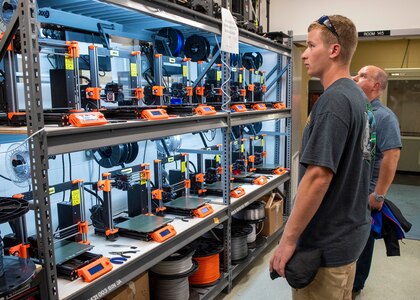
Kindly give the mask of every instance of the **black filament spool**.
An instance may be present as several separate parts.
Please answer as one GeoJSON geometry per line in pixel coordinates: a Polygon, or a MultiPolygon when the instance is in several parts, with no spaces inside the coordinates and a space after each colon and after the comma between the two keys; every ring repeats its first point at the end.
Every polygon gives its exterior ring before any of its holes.
{"type": "Polygon", "coordinates": [[[242,66],[248,70],[252,69],[257,70],[263,65],[263,58],[260,52],[247,52],[243,54],[242,59],[242,66]]]}
{"type": "Polygon", "coordinates": [[[199,238],[190,244],[191,247],[195,249],[195,253],[194,253],[193,257],[204,257],[211,256],[215,254],[220,253],[222,252],[224,248],[222,244],[219,242],[215,240],[206,238],[199,238]]]}
{"type": "Polygon", "coordinates": [[[204,37],[197,35],[193,35],[189,37],[188,37],[185,43],[184,49],[184,53],[187,58],[191,58],[191,61],[195,62],[202,61],[206,61],[210,53],[210,45],[207,39],[204,37]]]}

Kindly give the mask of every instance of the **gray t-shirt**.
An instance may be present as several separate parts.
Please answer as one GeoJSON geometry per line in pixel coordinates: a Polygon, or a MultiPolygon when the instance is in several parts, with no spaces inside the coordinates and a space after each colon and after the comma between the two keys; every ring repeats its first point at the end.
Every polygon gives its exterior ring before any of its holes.
{"type": "Polygon", "coordinates": [[[383,152],[387,150],[393,149],[402,148],[400,133],[399,123],[397,118],[393,112],[387,107],[382,104],[379,99],[376,99],[371,102],[372,108],[376,123],[376,148],[375,161],[374,166],[373,173],[370,184],[370,191],[373,192],[375,188],[378,179],[380,166],[383,158],[383,152]]]}
{"type": "Polygon", "coordinates": [[[370,231],[370,213],[368,207],[368,190],[369,184],[371,149],[369,134],[369,125],[367,121],[367,106],[368,100],[360,88],[350,78],[343,78],[334,82],[323,94],[315,104],[306,124],[303,136],[302,149],[302,154],[300,162],[300,180],[304,174],[308,165],[322,166],[331,169],[334,174],[331,183],[319,208],[301,236],[299,242],[299,247],[306,248],[322,248],[324,255],[324,266],[329,267],[341,266],[356,261],[364,247],[370,231]]]}

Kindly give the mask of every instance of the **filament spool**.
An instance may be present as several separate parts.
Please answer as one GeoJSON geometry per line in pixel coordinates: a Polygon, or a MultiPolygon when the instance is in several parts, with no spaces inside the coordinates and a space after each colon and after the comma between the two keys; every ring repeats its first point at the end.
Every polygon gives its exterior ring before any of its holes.
{"type": "Polygon", "coordinates": [[[248,224],[253,227],[253,232],[250,233],[247,237],[247,241],[248,247],[249,249],[253,249],[258,248],[265,244],[267,240],[266,238],[260,235],[261,230],[262,231],[264,225],[263,221],[265,220],[261,220],[259,221],[249,221],[248,224]]]}
{"type": "Polygon", "coordinates": [[[248,53],[244,53],[242,57],[242,61],[243,67],[247,69],[248,70],[252,69],[257,70],[263,65],[263,58],[260,52],[246,52],[248,53]]]}
{"type": "Polygon", "coordinates": [[[197,267],[197,263],[192,260],[193,255],[195,251],[192,247],[186,246],[171,255],[155,265],[150,270],[155,276],[162,278],[179,278],[186,277],[190,275],[196,271],[197,267]]]}
{"type": "Polygon", "coordinates": [[[191,61],[195,62],[202,61],[207,61],[207,57],[209,56],[210,52],[210,45],[208,41],[205,37],[197,35],[193,35],[189,37],[186,40],[184,48],[184,52],[185,56],[191,59],[191,61]]]}
{"type": "Polygon", "coordinates": [[[248,224],[250,225],[252,229],[251,233],[247,235],[247,244],[250,244],[256,241],[256,224],[248,224]]]}
{"type": "Polygon", "coordinates": [[[248,224],[241,225],[233,225],[231,233],[232,238],[231,241],[231,255],[232,263],[234,264],[238,263],[244,259],[248,256],[248,252],[247,237],[252,231],[252,227],[248,224]]]}
{"type": "Polygon", "coordinates": [[[155,40],[155,44],[156,52],[161,54],[165,56],[170,56],[175,57],[179,56],[183,48],[184,44],[184,37],[182,33],[178,30],[170,27],[166,27],[159,30],[156,36],[155,40]]]}
{"type": "MultiPolygon", "coordinates": [[[[0,259],[1,260],[0,267],[0,298],[5,298],[29,283],[32,279],[35,273],[35,265],[33,261],[29,259],[25,259],[13,256],[3,256],[3,248],[2,241],[0,238],[0,248],[1,252],[0,259]]],[[[29,210],[29,206],[28,202],[22,199],[14,198],[6,198],[0,197],[0,224],[11,221],[24,215],[29,210]]]]}
{"type": "Polygon", "coordinates": [[[191,245],[196,251],[193,258],[198,264],[198,270],[192,275],[189,278],[190,285],[204,287],[213,285],[218,282],[221,276],[220,269],[220,260],[219,253],[223,251],[223,246],[218,242],[214,240],[201,238],[192,243],[191,245]]]}
{"type": "Polygon", "coordinates": [[[186,246],[163,260],[150,269],[152,290],[153,298],[157,300],[188,300],[190,296],[188,276],[197,271],[198,263],[192,260],[192,257],[195,251],[192,247],[186,246]]]}
{"type": "Polygon", "coordinates": [[[152,291],[153,299],[158,300],[188,300],[190,295],[189,290],[189,286],[188,277],[169,279],[158,278],[152,277],[151,279],[152,287],[152,291]]]}
{"type": "Polygon", "coordinates": [[[248,221],[259,221],[265,219],[265,203],[261,201],[257,201],[252,203],[240,211],[233,215],[234,218],[239,220],[248,221]]]}

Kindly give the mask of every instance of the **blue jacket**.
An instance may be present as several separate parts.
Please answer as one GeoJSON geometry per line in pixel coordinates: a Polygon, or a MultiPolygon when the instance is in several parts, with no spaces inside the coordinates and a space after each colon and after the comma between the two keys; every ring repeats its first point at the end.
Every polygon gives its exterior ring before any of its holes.
{"type": "Polygon", "coordinates": [[[406,220],[396,205],[386,198],[381,211],[372,211],[372,225],[371,229],[376,239],[383,238],[386,246],[387,256],[400,256],[400,250],[398,241],[405,237],[404,232],[408,232],[411,228],[412,224],[406,220]]]}

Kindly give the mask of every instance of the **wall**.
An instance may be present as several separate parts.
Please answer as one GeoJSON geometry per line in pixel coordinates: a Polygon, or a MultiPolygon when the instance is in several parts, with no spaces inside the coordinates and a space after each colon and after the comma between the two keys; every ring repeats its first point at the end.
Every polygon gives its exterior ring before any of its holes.
{"type": "Polygon", "coordinates": [[[383,68],[420,67],[420,43],[420,39],[399,39],[395,40],[360,41],[359,42],[357,49],[352,61],[351,68],[351,72],[356,72],[362,67],[367,64],[372,64],[383,68]]]}
{"type": "MultiPolygon", "coordinates": [[[[362,67],[369,64],[376,65],[382,68],[420,68],[420,45],[420,39],[406,38],[402,38],[398,39],[368,40],[359,41],[358,46],[353,58],[350,70],[352,74],[356,73],[362,67]]],[[[307,117],[308,105],[308,85],[309,77],[306,72],[306,68],[302,68],[301,73],[302,80],[301,95],[300,115],[301,133],[302,133],[307,117]]],[[[294,53],[294,61],[300,60],[300,54],[306,49],[300,45],[297,46],[300,51],[294,53]]]]}
{"type": "Polygon", "coordinates": [[[319,0],[315,2],[310,2],[305,0],[285,1],[271,1],[270,14],[270,30],[287,32],[289,30],[294,30],[295,40],[299,39],[304,40],[303,36],[307,34],[307,27],[311,21],[318,19],[321,15],[341,14],[346,16],[353,20],[359,31],[382,30],[394,30],[394,34],[406,34],[414,28],[418,35],[420,32],[420,18],[418,18],[418,12],[420,8],[420,4],[419,0],[387,1],[374,0],[368,1],[357,0],[349,1],[340,1],[319,0]]]}

